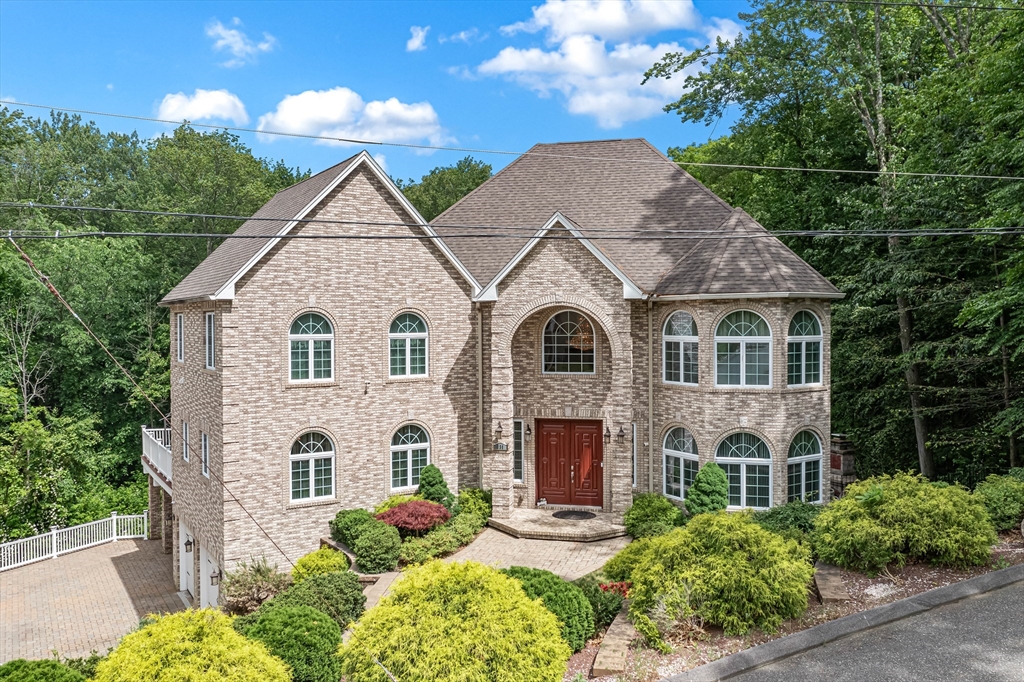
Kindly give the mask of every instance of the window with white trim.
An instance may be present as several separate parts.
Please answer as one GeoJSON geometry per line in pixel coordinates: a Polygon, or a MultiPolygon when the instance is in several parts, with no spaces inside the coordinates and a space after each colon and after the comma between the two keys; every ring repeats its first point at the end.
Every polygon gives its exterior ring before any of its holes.
{"type": "Polygon", "coordinates": [[[391,446],[391,486],[392,490],[419,486],[421,470],[430,463],[430,449],[429,438],[425,430],[416,425],[411,424],[402,427],[393,435],[391,446]]]}
{"type": "Polygon", "coordinates": [[[335,475],[334,471],[335,449],[330,438],[322,433],[313,431],[302,434],[293,444],[290,453],[290,477],[291,487],[290,498],[292,502],[299,502],[334,497],[335,475]]]}
{"type": "Polygon", "coordinates": [[[595,373],[595,337],[593,325],[585,316],[574,311],[567,310],[558,313],[551,317],[544,326],[543,335],[543,373],[590,374],[595,373]]]}
{"type": "Polygon", "coordinates": [[[426,324],[421,317],[412,313],[403,313],[392,322],[389,332],[390,356],[390,368],[389,373],[391,377],[408,376],[417,376],[428,375],[428,332],[426,324]]]}
{"type": "Polygon", "coordinates": [[[729,484],[729,508],[751,508],[760,509],[770,507],[772,494],[771,469],[771,453],[766,443],[756,435],[748,433],[735,433],[723,440],[717,447],[715,462],[726,472],[729,484]]]}
{"type": "Polygon", "coordinates": [[[686,492],[693,483],[699,468],[699,463],[697,447],[691,433],[683,427],[676,427],[669,431],[665,437],[663,446],[664,468],[664,495],[682,500],[686,492]]]}
{"type": "Polygon", "coordinates": [[[822,333],[821,326],[816,316],[810,312],[805,310],[797,313],[790,322],[787,343],[787,380],[789,385],[821,384],[821,367],[822,333]]]}
{"type": "Polygon", "coordinates": [[[292,324],[289,331],[290,351],[290,382],[331,380],[333,376],[333,328],[329,321],[321,315],[314,313],[306,313],[298,317],[292,324]]]}
{"type": "Polygon", "coordinates": [[[210,473],[209,462],[209,439],[208,435],[204,431],[201,435],[201,471],[204,476],[209,477],[210,473]]]}
{"type": "Polygon", "coordinates": [[[189,440],[189,426],[187,422],[183,421],[181,430],[182,442],[182,452],[183,460],[186,462],[190,461],[189,440]]]}
{"type": "Polygon", "coordinates": [[[787,464],[787,477],[788,481],[787,502],[799,500],[813,503],[821,501],[822,445],[816,434],[808,429],[798,433],[794,438],[789,449],[787,464]]]}
{"type": "Polygon", "coordinates": [[[215,369],[216,365],[215,348],[215,312],[207,312],[205,315],[205,367],[208,369],[215,369]]]}
{"type": "Polygon", "coordinates": [[[696,325],[691,315],[684,311],[676,311],[666,321],[663,332],[663,378],[666,383],[678,383],[692,385],[698,385],[698,339],[696,325]]]}
{"type": "Polygon", "coordinates": [[[523,434],[524,426],[522,420],[513,420],[513,481],[517,483],[523,482],[524,475],[523,470],[524,446],[523,434]]]}
{"type": "Polygon", "coordinates": [[[767,387],[771,385],[771,332],[767,323],[762,317],[751,311],[741,310],[730,314],[721,321],[715,333],[715,366],[716,386],[763,386],[767,387]]]}
{"type": "Polygon", "coordinates": [[[184,362],[184,315],[181,313],[176,313],[176,358],[179,363],[184,362]]]}

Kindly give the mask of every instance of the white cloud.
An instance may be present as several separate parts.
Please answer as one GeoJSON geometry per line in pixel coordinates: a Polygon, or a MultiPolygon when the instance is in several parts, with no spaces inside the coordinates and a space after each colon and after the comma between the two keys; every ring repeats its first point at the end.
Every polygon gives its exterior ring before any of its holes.
{"type": "Polygon", "coordinates": [[[386,174],[388,170],[386,162],[386,155],[378,153],[373,155],[373,159],[381,168],[386,174]]]}
{"type": "Polygon", "coordinates": [[[712,47],[716,46],[716,38],[720,38],[724,41],[734,41],[742,30],[742,26],[732,20],[725,18],[711,18],[703,26],[703,35],[706,40],[706,43],[712,47]]]}
{"type": "Polygon", "coordinates": [[[430,26],[423,27],[417,26],[410,27],[411,36],[406,45],[406,51],[410,52],[426,50],[426,37],[429,30],[430,26]]]}
{"type": "MultiPolygon", "coordinates": [[[[258,54],[270,52],[277,44],[276,38],[268,33],[264,32],[262,41],[257,42],[251,39],[238,28],[228,28],[217,19],[206,26],[206,35],[214,39],[213,49],[218,52],[227,52],[232,57],[220,65],[229,68],[235,68],[255,60],[258,54]]],[[[233,26],[240,27],[242,22],[236,16],[231,22],[233,26]]]]}
{"type": "Polygon", "coordinates": [[[159,105],[158,118],[177,121],[184,120],[196,121],[210,119],[229,120],[239,125],[248,123],[249,119],[242,101],[235,95],[225,89],[217,90],[196,89],[193,95],[189,96],[182,92],[166,95],[159,105]]]}
{"type": "Polygon", "coordinates": [[[615,40],[650,34],[669,29],[694,29],[700,25],[700,18],[691,0],[547,0],[546,4],[533,8],[533,15],[529,20],[502,27],[502,32],[508,36],[521,31],[532,33],[546,29],[550,42],[559,42],[573,35],[590,34],[607,39],[615,40]]]}
{"type": "Polygon", "coordinates": [[[442,44],[448,42],[461,42],[468,45],[474,42],[479,42],[485,40],[488,36],[488,34],[481,35],[478,28],[474,27],[448,35],[439,35],[438,42],[442,44]]]}
{"type": "Polygon", "coordinates": [[[108,83],[105,88],[109,91],[113,91],[114,90],[114,86],[112,83],[108,83]]]}
{"type": "MultiPolygon", "coordinates": [[[[400,142],[427,142],[436,145],[451,141],[440,124],[437,113],[429,102],[405,104],[396,98],[366,102],[356,93],[345,86],[321,91],[310,90],[294,95],[289,95],[279,102],[275,110],[260,117],[257,129],[371,141],[400,142]]],[[[344,142],[319,141],[328,144],[352,144],[344,142]]],[[[262,135],[262,141],[270,141],[274,136],[262,135]]]]}

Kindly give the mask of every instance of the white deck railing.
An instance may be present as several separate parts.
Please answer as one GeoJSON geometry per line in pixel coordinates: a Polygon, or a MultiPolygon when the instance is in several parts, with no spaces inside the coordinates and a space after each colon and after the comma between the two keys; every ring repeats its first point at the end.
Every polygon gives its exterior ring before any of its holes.
{"type": "Polygon", "coordinates": [[[148,534],[148,509],[143,514],[120,516],[114,511],[110,517],[62,529],[54,527],[47,533],[0,544],[0,571],[10,569],[108,542],[115,542],[120,539],[145,538],[148,534]]]}
{"type": "Polygon", "coordinates": [[[168,482],[172,481],[171,428],[157,429],[148,428],[142,426],[142,435],[143,455],[154,469],[168,482]]]}

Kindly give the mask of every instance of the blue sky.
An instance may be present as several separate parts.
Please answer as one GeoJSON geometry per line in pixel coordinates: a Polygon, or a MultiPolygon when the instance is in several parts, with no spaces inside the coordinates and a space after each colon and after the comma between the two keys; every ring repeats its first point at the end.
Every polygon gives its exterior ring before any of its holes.
{"type": "MultiPolygon", "coordinates": [[[[735,34],[745,2],[535,0],[531,2],[259,2],[30,2],[4,0],[0,2],[0,98],[68,107],[276,130],[403,142],[523,150],[537,142],[644,136],[660,149],[708,139],[713,130],[701,124],[684,124],[659,108],[679,95],[680,80],[639,86],[640,74],[666,51],[700,46],[735,34]]],[[[290,165],[318,171],[353,153],[350,147],[242,132],[241,137],[259,156],[283,159],[290,165]]],[[[451,164],[465,154],[443,151],[426,153],[391,147],[370,148],[393,176],[418,178],[435,166],[451,164]]],[[[96,117],[103,130],[137,131],[148,138],[170,128],[160,124],[96,117]]],[[[476,154],[499,169],[510,157],[476,154]]],[[[714,137],[726,133],[731,120],[725,119],[714,130],[714,137]]],[[[26,109],[33,116],[46,111],[26,109]]]]}

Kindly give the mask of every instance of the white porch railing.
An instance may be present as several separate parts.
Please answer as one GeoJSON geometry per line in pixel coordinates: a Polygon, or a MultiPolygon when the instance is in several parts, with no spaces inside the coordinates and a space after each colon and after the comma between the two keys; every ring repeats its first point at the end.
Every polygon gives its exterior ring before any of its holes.
{"type": "Polygon", "coordinates": [[[172,480],[171,428],[154,429],[142,426],[142,440],[144,464],[147,464],[169,484],[172,480]]]}
{"type": "Polygon", "coordinates": [[[54,527],[47,533],[0,544],[0,571],[9,569],[76,551],[107,542],[115,542],[120,539],[145,538],[148,534],[148,509],[143,514],[120,516],[114,511],[110,517],[62,529],[54,527]]]}

